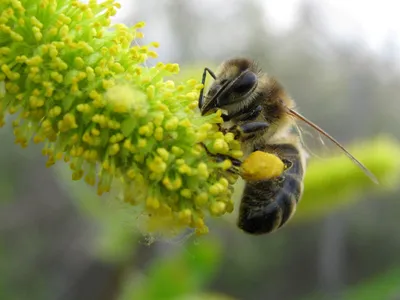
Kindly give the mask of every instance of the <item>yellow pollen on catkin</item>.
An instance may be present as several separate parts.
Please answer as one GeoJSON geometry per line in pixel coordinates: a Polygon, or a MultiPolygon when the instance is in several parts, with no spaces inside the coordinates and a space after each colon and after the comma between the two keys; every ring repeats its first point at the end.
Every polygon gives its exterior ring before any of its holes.
{"type": "MultiPolygon", "coordinates": [[[[230,173],[232,164],[228,157],[242,159],[241,145],[232,134],[219,132],[218,123],[222,122],[222,111],[202,117],[198,110],[198,97],[203,86],[198,80],[192,79],[177,82],[174,77],[180,70],[177,64],[157,62],[147,62],[158,56],[156,49],[160,46],[156,41],[143,45],[143,21],[129,27],[123,24],[112,24],[111,20],[121,5],[114,0],[64,1],[47,0],[33,1],[4,0],[0,3],[0,127],[9,122],[17,144],[26,147],[32,143],[44,145],[43,154],[47,156],[46,166],[50,167],[58,161],[65,161],[71,167],[71,180],[83,180],[97,190],[99,196],[115,190],[128,203],[136,206],[143,216],[151,216],[149,223],[172,227],[164,231],[182,230],[188,227],[195,229],[197,234],[207,233],[206,215],[218,216],[232,211],[233,207],[230,203],[231,190],[237,176],[230,173]],[[223,161],[215,158],[221,153],[228,158],[223,161]],[[167,218],[170,222],[162,223],[160,218],[167,218]]],[[[249,160],[241,170],[242,174],[259,173],[249,160]]]]}

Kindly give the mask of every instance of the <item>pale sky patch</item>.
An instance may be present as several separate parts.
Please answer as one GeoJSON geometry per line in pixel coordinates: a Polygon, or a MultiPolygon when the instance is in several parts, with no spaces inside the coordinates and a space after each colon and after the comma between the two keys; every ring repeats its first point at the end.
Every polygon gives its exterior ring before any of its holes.
{"type": "MultiPolygon", "coordinates": [[[[318,4],[322,9],[324,23],[334,35],[348,40],[355,36],[363,39],[371,49],[379,51],[388,38],[391,37],[396,44],[400,45],[400,1],[394,0],[307,0],[252,0],[255,1],[261,1],[266,11],[269,25],[279,30],[289,29],[293,24],[297,15],[299,4],[305,1],[313,1],[318,4]]],[[[134,2],[130,0],[119,0],[122,6],[114,20],[122,20],[128,18],[134,9],[134,2]]],[[[209,5],[216,0],[202,0],[195,3],[200,6],[202,2],[209,5]]],[[[221,0],[217,2],[220,6],[225,1],[229,6],[230,0],[221,0]]]]}

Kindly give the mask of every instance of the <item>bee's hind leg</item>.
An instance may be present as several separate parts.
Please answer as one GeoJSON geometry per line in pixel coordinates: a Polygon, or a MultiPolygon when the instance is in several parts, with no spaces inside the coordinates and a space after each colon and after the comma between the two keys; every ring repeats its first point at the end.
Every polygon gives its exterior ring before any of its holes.
{"type": "Polygon", "coordinates": [[[203,143],[200,144],[202,145],[209,156],[214,158],[217,163],[218,163],[222,162],[226,160],[230,160],[232,163],[232,165],[227,171],[234,174],[239,174],[239,170],[242,163],[239,159],[234,158],[227,155],[221,154],[215,154],[211,153],[203,143]]]}
{"type": "MultiPolygon", "coordinates": [[[[234,134],[234,138],[242,140],[259,131],[264,130],[269,127],[269,123],[265,122],[258,122],[254,121],[240,125],[235,125],[228,129],[221,129],[221,131],[225,133],[230,132],[234,134]]],[[[232,167],[228,169],[228,171],[235,174],[239,174],[242,161],[231,157],[227,155],[219,154],[212,154],[203,143],[201,143],[204,148],[210,157],[214,157],[216,162],[222,162],[227,159],[232,162],[232,167]]]]}
{"type": "Polygon", "coordinates": [[[227,171],[234,174],[239,174],[240,172],[240,167],[242,163],[240,160],[236,159],[226,155],[221,154],[217,154],[213,156],[216,158],[216,162],[222,162],[226,160],[230,160],[232,163],[232,165],[227,171]]]}

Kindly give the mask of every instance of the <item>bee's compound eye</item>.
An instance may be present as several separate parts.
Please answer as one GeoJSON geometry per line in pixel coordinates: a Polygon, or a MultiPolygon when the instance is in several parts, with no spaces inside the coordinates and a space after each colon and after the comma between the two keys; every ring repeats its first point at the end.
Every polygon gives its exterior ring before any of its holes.
{"type": "Polygon", "coordinates": [[[257,77],[255,73],[248,71],[250,72],[247,72],[236,81],[234,85],[234,92],[239,93],[245,93],[249,91],[253,88],[257,81],[257,77]]]}
{"type": "Polygon", "coordinates": [[[216,94],[221,88],[221,85],[217,83],[216,83],[212,85],[208,93],[208,96],[212,96],[216,94]]]}

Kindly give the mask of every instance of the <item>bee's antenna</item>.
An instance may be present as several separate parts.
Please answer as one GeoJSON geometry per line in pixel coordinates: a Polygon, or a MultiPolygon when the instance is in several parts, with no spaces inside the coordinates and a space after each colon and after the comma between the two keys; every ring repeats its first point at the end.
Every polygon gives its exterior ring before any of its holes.
{"type": "Polygon", "coordinates": [[[198,103],[199,108],[200,110],[203,105],[204,99],[203,93],[204,95],[204,90],[206,78],[207,72],[209,73],[211,77],[213,77],[214,81],[216,78],[216,76],[213,71],[206,67],[205,67],[203,72],[202,79],[201,84],[202,82],[203,87],[200,92],[198,103]]]}

